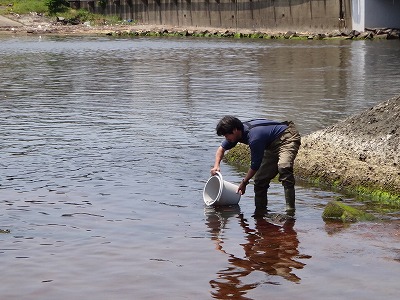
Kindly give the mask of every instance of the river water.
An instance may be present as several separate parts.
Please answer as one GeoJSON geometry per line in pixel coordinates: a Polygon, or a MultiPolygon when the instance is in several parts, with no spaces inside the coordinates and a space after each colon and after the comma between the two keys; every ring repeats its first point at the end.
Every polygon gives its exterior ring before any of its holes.
{"type": "MultiPolygon", "coordinates": [[[[400,213],[395,211],[384,215],[382,221],[344,225],[324,222],[321,217],[325,204],[338,197],[351,204],[363,207],[369,205],[334,192],[299,184],[297,190],[296,220],[284,220],[255,217],[251,187],[242,198],[238,207],[219,209],[205,207],[201,192],[208,178],[215,152],[221,140],[213,131],[218,119],[226,114],[233,114],[243,119],[261,117],[294,121],[303,136],[400,94],[399,41],[306,41],[150,38],[74,37],[38,36],[23,37],[1,36],[0,44],[0,229],[11,231],[0,235],[1,299],[290,299],[339,299],[397,299],[400,267],[400,213]]],[[[283,189],[275,183],[271,187],[270,212],[284,213],[283,189]]],[[[225,163],[221,169],[226,180],[238,183],[244,174],[225,163]]]]}

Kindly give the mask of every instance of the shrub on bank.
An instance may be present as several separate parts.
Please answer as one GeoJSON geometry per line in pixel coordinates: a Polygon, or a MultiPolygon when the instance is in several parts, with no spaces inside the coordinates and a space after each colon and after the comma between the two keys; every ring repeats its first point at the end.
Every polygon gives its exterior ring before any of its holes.
{"type": "Polygon", "coordinates": [[[46,5],[48,9],[50,15],[54,15],[54,14],[67,11],[69,7],[69,2],[68,2],[65,0],[46,0],[46,5]]]}

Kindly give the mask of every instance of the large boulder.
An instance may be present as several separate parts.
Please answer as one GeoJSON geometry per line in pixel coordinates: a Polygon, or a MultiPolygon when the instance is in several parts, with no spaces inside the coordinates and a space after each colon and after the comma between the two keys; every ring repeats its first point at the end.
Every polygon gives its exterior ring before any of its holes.
{"type": "Polygon", "coordinates": [[[400,123],[400,96],[388,100],[357,115],[348,118],[334,125],[315,132],[302,138],[302,144],[295,162],[295,171],[298,176],[327,184],[359,193],[366,193],[390,202],[400,203],[400,123]]]}
{"type": "Polygon", "coordinates": [[[332,220],[344,222],[370,221],[375,220],[374,216],[368,213],[362,211],[338,201],[330,201],[326,206],[322,215],[322,218],[326,221],[332,220]]]}

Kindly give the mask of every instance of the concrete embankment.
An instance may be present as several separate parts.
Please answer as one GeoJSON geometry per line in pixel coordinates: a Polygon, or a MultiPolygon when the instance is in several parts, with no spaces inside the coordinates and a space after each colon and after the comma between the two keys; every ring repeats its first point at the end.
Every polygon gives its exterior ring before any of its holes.
{"type": "Polygon", "coordinates": [[[24,25],[19,22],[15,21],[0,15],[0,27],[5,28],[10,28],[21,27],[24,25]]]}
{"type": "MultiPolygon", "coordinates": [[[[357,115],[352,116],[334,125],[302,137],[302,144],[295,162],[295,173],[297,178],[319,185],[325,186],[359,195],[365,195],[378,201],[396,205],[400,205],[400,97],[398,96],[381,103],[357,115]]],[[[227,161],[248,167],[249,159],[249,153],[246,145],[241,145],[231,150],[226,156],[227,161]]]]}

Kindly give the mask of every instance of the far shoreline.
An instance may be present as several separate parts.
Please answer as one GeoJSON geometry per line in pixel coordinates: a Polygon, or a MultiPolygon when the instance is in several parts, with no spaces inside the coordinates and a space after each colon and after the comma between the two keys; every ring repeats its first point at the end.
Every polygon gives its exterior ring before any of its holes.
{"type": "Polygon", "coordinates": [[[400,29],[390,28],[383,28],[367,29],[363,32],[359,32],[354,30],[336,30],[329,32],[307,32],[285,31],[269,31],[261,29],[225,28],[186,26],[140,24],[125,22],[117,24],[92,25],[88,22],[71,25],[69,21],[62,18],[50,18],[38,14],[32,13],[27,15],[6,15],[2,17],[10,20],[9,24],[0,22],[0,34],[23,35],[72,35],[76,36],[83,35],[131,36],[180,37],[195,37],[238,38],[265,39],[311,40],[333,40],[337,39],[348,40],[400,40],[400,29]]]}

